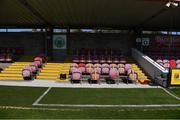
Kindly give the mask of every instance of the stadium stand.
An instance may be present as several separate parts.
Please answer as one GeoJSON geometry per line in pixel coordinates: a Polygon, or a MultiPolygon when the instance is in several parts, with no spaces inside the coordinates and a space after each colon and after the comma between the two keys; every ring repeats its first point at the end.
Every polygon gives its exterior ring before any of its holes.
{"type": "MultiPolygon", "coordinates": [[[[91,83],[92,80],[101,81],[101,78],[106,79],[107,84],[108,83],[112,83],[108,81],[114,81],[118,79],[121,78],[118,76],[126,76],[127,82],[132,82],[144,84],[148,84],[150,81],[143,71],[139,68],[137,64],[132,60],[129,62],[123,58],[123,61],[118,61],[118,64],[113,63],[113,61],[112,60],[110,64],[106,64],[108,63],[108,60],[104,62],[107,62],[102,64],[100,62],[98,63],[93,63],[93,59],[91,63],[84,60],[83,63],[79,61],[78,62],[76,61],[70,65],[70,73],[72,74],[71,78],[72,84],[75,80],[75,82],[81,82],[81,79],[85,77],[87,77],[87,75],[91,75],[88,78],[89,82],[91,83]],[[104,75],[108,76],[108,78],[103,76],[104,75]]],[[[98,83],[100,83],[99,81],[98,83]]],[[[116,82],[112,82],[114,83],[116,82]]]]}
{"type": "Polygon", "coordinates": [[[31,80],[35,78],[38,73],[39,67],[40,69],[43,65],[43,61],[45,61],[45,58],[41,56],[40,58],[39,56],[37,57],[27,56],[23,56],[23,57],[18,60],[18,61],[13,63],[7,67],[2,71],[1,70],[0,76],[0,80],[31,80]],[[23,62],[18,62],[20,61],[25,61],[23,62]],[[33,57],[34,58],[34,62],[33,59],[33,57]]]}

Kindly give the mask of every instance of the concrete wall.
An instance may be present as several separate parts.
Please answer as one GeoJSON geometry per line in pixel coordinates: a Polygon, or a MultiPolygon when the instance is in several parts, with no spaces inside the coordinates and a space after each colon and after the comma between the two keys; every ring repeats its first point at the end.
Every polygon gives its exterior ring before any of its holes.
{"type": "Polygon", "coordinates": [[[81,34],[75,33],[70,35],[69,34],[68,38],[70,42],[69,43],[69,50],[70,54],[73,50],[73,49],[82,48],[112,48],[121,49],[124,54],[126,54],[130,55],[131,53],[131,48],[135,46],[135,42],[134,44],[135,39],[133,35],[121,34],[86,34],[81,34]]]}
{"type": "Polygon", "coordinates": [[[0,47],[19,47],[24,49],[24,54],[27,55],[36,55],[44,52],[44,47],[45,33],[0,33],[0,47]]]}

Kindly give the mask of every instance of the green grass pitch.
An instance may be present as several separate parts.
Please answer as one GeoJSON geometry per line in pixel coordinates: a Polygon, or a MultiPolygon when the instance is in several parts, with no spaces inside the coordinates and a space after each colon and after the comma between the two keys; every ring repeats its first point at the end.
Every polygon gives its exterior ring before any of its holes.
{"type": "MultiPolygon", "coordinates": [[[[74,118],[78,119],[82,118],[87,119],[92,119],[94,118],[99,119],[101,118],[106,119],[110,118],[113,119],[117,118],[121,118],[125,119],[126,118],[130,119],[135,118],[139,119],[142,118],[146,119],[150,118],[159,119],[180,119],[180,108],[177,107],[173,108],[84,108],[62,107],[40,107],[32,106],[33,102],[40,96],[42,95],[47,88],[20,87],[12,87],[0,86],[0,118],[37,118],[41,119],[48,118],[74,118]]],[[[117,104],[175,104],[180,104],[180,102],[174,98],[170,96],[161,89],[95,89],[63,88],[52,88],[49,92],[40,102],[42,104],[103,104],[112,104],[110,105],[117,104]]],[[[171,89],[170,92],[180,96],[180,89],[171,89]]]]}

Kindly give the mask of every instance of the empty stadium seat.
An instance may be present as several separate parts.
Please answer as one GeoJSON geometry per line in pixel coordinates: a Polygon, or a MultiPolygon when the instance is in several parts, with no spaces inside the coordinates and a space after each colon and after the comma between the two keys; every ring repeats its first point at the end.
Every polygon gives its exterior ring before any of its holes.
{"type": "Polygon", "coordinates": [[[165,63],[169,63],[169,60],[165,59],[163,61],[164,65],[165,63]]]}
{"type": "Polygon", "coordinates": [[[137,82],[138,78],[138,74],[136,72],[132,71],[128,76],[128,80],[133,82],[137,82]]]}
{"type": "Polygon", "coordinates": [[[126,73],[125,68],[121,67],[117,70],[119,70],[119,74],[125,74],[126,73]]]}
{"type": "Polygon", "coordinates": [[[176,60],[173,59],[169,61],[170,67],[171,68],[176,68],[176,60]]]}
{"type": "Polygon", "coordinates": [[[79,65],[79,69],[80,69],[82,73],[85,73],[85,64],[84,63],[80,63],[79,65]]]}
{"type": "Polygon", "coordinates": [[[177,64],[176,68],[180,68],[180,63],[178,64],[177,64]]]}
{"type": "Polygon", "coordinates": [[[95,81],[96,81],[100,80],[101,69],[100,68],[96,68],[92,70],[94,71],[91,73],[91,77],[90,82],[95,81]]]}
{"type": "Polygon", "coordinates": [[[25,66],[22,71],[22,75],[25,81],[26,80],[32,80],[32,72],[30,67],[29,66],[25,66]]]}
{"type": "Polygon", "coordinates": [[[110,78],[114,80],[118,78],[119,76],[119,72],[117,68],[110,68],[110,70],[109,74],[110,78]]]}
{"type": "Polygon", "coordinates": [[[75,68],[72,72],[71,80],[74,81],[80,81],[82,77],[82,73],[80,69],[79,68],[75,68]]]}
{"type": "Polygon", "coordinates": [[[180,60],[178,60],[180,59],[176,60],[176,64],[180,64],[180,60]]]}
{"type": "Polygon", "coordinates": [[[128,71],[130,69],[132,69],[132,65],[130,64],[125,64],[125,70],[128,71]]]}
{"type": "Polygon", "coordinates": [[[109,74],[109,72],[110,66],[107,64],[102,64],[101,68],[102,70],[102,74],[109,74]]]}
{"type": "Polygon", "coordinates": [[[164,65],[162,65],[166,68],[170,68],[170,64],[168,63],[164,63],[164,65]]]}
{"type": "Polygon", "coordinates": [[[86,63],[85,70],[86,68],[86,73],[89,74],[91,74],[93,72],[93,68],[94,68],[93,64],[89,63],[87,65],[86,63]]]}
{"type": "Polygon", "coordinates": [[[33,74],[35,75],[37,73],[38,69],[38,67],[36,63],[32,63],[30,66],[31,69],[33,74]]]}

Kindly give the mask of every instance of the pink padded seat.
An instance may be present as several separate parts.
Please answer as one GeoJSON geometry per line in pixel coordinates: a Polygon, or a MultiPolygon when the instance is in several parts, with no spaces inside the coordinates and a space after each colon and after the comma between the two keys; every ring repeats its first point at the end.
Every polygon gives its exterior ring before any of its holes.
{"type": "Polygon", "coordinates": [[[102,64],[101,69],[102,67],[102,74],[109,74],[109,72],[110,66],[107,64],[102,64]]]}
{"type": "Polygon", "coordinates": [[[117,68],[111,68],[109,74],[110,78],[113,79],[117,79],[119,76],[119,72],[117,68]]]}
{"type": "Polygon", "coordinates": [[[73,69],[71,79],[74,80],[80,80],[82,77],[82,73],[80,69],[78,68],[74,68],[74,71],[73,69]]]}

